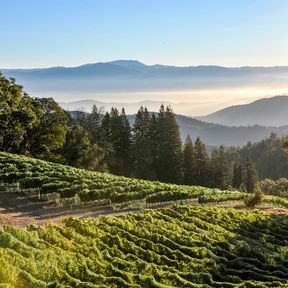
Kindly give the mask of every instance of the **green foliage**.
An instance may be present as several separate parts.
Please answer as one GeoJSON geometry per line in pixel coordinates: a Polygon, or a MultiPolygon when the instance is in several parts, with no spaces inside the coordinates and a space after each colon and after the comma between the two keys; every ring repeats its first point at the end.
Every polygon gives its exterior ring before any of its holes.
{"type": "Polygon", "coordinates": [[[196,185],[205,186],[209,186],[210,182],[210,177],[209,179],[210,173],[209,164],[209,160],[205,145],[206,144],[202,143],[201,139],[198,137],[195,142],[194,146],[195,156],[195,165],[196,167],[194,175],[195,181],[194,179],[194,184],[196,185]]]}
{"type": "Polygon", "coordinates": [[[232,148],[227,150],[226,155],[231,168],[236,161],[240,160],[239,161],[243,169],[245,165],[246,158],[249,157],[253,163],[257,171],[257,174],[260,179],[270,178],[271,179],[288,178],[288,155],[285,151],[285,138],[278,138],[275,134],[271,134],[271,136],[259,142],[253,143],[249,143],[245,146],[241,148],[232,148]]]}
{"type": "Polygon", "coordinates": [[[254,190],[258,179],[257,178],[257,173],[253,164],[250,158],[248,156],[245,163],[245,172],[244,181],[247,191],[247,192],[252,193],[254,190]]]}
{"type": "Polygon", "coordinates": [[[211,157],[210,164],[210,177],[211,181],[210,186],[212,187],[216,187],[222,189],[227,189],[229,184],[228,169],[228,165],[225,156],[224,147],[220,145],[219,149],[214,150],[211,157]]]}
{"type": "Polygon", "coordinates": [[[145,179],[154,180],[156,177],[153,165],[154,160],[153,155],[153,141],[152,137],[153,133],[151,130],[151,122],[149,113],[147,108],[141,107],[136,115],[135,122],[133,126],[132,145],[133,170],[132,175],[137,178],[145,179]]]}
{"type": "Polygon", "coordinates": [[[195,180],[194,178],[195,176],[195,171],[197,168],[195,164],[195,155],[194,150],[193,143],[190,137],[191,136],[187,136],[186,141],[184,145],[183,152],[183,156],[184,176],[184,184],[187,185],[193,185],[195,180]]]}
{"type": "Polygon", "coordinates": [[[246,199],[245,197],[244,201],[247,207],[252,208],[253,208],[258,205],[261,204],[263,197],[263,195],[260,187],[258,184],[255,188],[253,196],[246,196],[246,199]]]}
{"type": "Polygon", "coordinates": [[[128,176],[130,172],[131,166],[131,161],[130,157],[131,149],[131,128],[127,117],[124,108],[119,112],[116,108],[112,108],[110,114],[105,116],[102,123],[102,127],[104,135],[106,135],[107,139],[106,145],[109,145],[112,149],[110,155],[108,159],[109,171],[117,175],[124,175],[128,176]]]}
{"type": "Polygon", "coordinates": [[[66,135],[67,131],[68,117],[65,111],[51,98],[43,98],[39,99],[35,98],[37,99],[33,99],[33,104],[37,110],[37,118],[39,123],[32,128],[28,129],[27,130],[23,145],[26,150],[34,156],[40,158],[48,160],[51,159],[51,155],[56,151],[63,147],[65,143],[66,135]]]}
{"type": "Polygon", "coordinates": [[[183,174],[182,167],[182,145],[180,135],[179,126],[176,121],[175,115],[172,110],[169,106],[165,109],[163,105],[162,105],[159,111],[158,116],[156,120],[156,145],[157,153],[155,158],[155,163],[157,178],[159,181],[178,184],[182,183],[183,174]]]}
{"type": "Polygon", "coordinates": [[[39,158],[53,159],[53,153],[59,149],[64,145],[67,129],[68,117],[62,108],[51,98],[43,98],[41,99],[28,97],[23,91],[22,86],[16,84],[14,79],[9,80],[0,74],[0,151],[7,151],[27,154],[31,154],[39,158]]]}
{"type": "Polygon", "coordinates": [[[33,100],[24,93],[23,87],[17,84],[16,83],[15,79],[6,79],[0,72],[0,151],[20,152],[21,148],[21,144],[23,141],[27,131],[27,129],[31,129],[39,124],[39,120],[37,118],[37,112],[33,105],[33,100]]]}
{"type": "Polygon", "coordinates": [[[234,164],[233,168],[232,185],[234,188],[239,189],[241,185],[243,182],[243,173],[241,164],[237,161],[234,164]]]}
{"type": "Polygon", "coordinates": [[[21,288],[28,287],[114,287],[145,288],[158,287],[164,288],[177,287],[234,287],[287,287],[288,271],[287,266],[288,248],[287,244],[288,230],[288,216],[274,215],[257,211],[239,211],[232,209],[206,208],[183,206],[175,206],[169,209],[147,210],[141,213],[132,213],[93,219],[65,219],[62,227],[50,223],[44,227],[30,225],[25,230],[6,225],[0,232],[0,282],[3,287],[21,288]]]}
{"type": "MultiPolygon", "coordinates": [[[[104,199],[107,203],[123,203],[137,200],[141,200],[143,204],[148,203],[163,202],[187,199],[199,198],[205,194],[205,203],[211,199],[212,202],[220,202],[230,200],[238,200],[239,196],[236,192],[230,191],[224,191],[195,186],[182,186],[157,182],[122,177],[104,173],[95,172],[43,161],[8,153],[0,152],[0,182],[7,183],[13,183],[17,182],[19,189],[35,189],[35,193],[40,192],[42,194],[56,193],[63,198],[71,198],[74,203],[74,196],[78,197],[84,202],[95,201],[100,205],[104,199]],[[213,199],[208,195],[213,193],[213,199]]],[[[87,155],[87,161],[92,160],[87,155]]],[[[91,163],[96,163],[94,159],[91,163]]],[[[84,164],[87,166],[89,162],[84,164]]]]}
{"type": "Polygon", "coordinates": [[[267,195],[277,196],[282,197],[288,198],[288,179],[284,178],[279,179],[274,181],[270,179],[267,179],[260,181],[259,185],[260,185],[262,191],[267,195]]]}

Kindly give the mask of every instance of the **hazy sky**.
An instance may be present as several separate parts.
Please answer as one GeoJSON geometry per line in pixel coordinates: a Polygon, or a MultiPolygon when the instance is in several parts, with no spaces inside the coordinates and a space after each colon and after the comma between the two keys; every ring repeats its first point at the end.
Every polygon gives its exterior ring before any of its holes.
{"type": "Polygon", "coordinates": [[[189,65],[212,64],[227,66],[263,66],[288,65],[288,40],[287,36],[288,24],[288,0],[282,0],[101,0],[0,0],[1,23],[0,34],[0,68],[26,67],[75,66],[87,63],[120,59],[136,59],[148,64],[158,63],[185,66],[189,65]]]}

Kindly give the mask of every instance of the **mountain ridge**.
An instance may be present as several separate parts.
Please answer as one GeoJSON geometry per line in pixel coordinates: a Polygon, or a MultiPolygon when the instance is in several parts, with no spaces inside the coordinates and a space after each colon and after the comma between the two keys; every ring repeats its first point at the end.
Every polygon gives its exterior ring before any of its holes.
{"type": "Polygon", "coordinates": [[[251,125],[274,126],[282,126],[288,124],[288,95],[279,95],[274,97],[266,98],[262,98],[255,101],[247,104],[237,105],[230,106],[207,115],[206,116],[196,117],[197,119],[214,123],[231,126],[244,126],[251,125]]]}

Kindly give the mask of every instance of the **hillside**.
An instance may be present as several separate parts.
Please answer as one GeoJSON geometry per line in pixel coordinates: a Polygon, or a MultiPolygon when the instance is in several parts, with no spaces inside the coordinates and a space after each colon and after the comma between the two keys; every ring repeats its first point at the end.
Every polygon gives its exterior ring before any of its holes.
{"type": "Polygon", "coordinates": [[[65,204],[78,205],[81,203],[92,203],[97,206],[116,204],[127,204],[134,201],[137,205],[140,204],[147,205],[155,203],[179,200],[192,199],[200,203],[213,202],[218,202],[232,200],[238,200],[243,198],[243,193],[230,191],[222,191],[218,189],[210,189],[198,186],[182,186],[157,182],[141,180],[104,173],[94,172],[63,165],[47,162],[7,153],[0,152],[0,181],[5,184],[8,184],[8,191],[15,189],[20,192],[26,190],[44,200],[54,199],[58,203],[65,204]]]}
{"type": "Polygon", "coordinates": [[[33,225],[28,226],[27,229],[18,229],[7,225],[0,233],[0,287],[15,287],[19,288],[34,287],[122,287],[148,288],[197,287],[225,287],[229,288],[240,287],[288,287],[287,251],[288,217],[258,212],[242,212],[230,209],[201,208],[176,206],[171,209],[147,210],[143,213],[139,213],[82,220],[69,218],[65,220],[63,227],[50,224],[43,228],[33,225]]]}
{"type": "MultiPolygon", "coordinates": [[[[243,206],[243,200],[246,194],[241,192],[207,188],[198,186],[186,186],[134,179],[105,173],[94,172],[12,154],[0,152],[0,225],[12,223],[22,226],[26,223],[35,223],[42,224],[49,220],[58,223],[62,217],[73,215],[81,217],[95,216],[128,211],[133,211],[145,208],[156,208],[160,206],[173,205],[177,203],[188,204],[196,206],[201,205],[222,205],[230,207],[243,206]]],[[[274,204],[284,208],[288,208],[288,201],[282,198],[265,196],[263,202],[273,206],[274,204]]]]}
{"type": "Polygon", "coordinates": [[[256,101],[249,104],[232,106],[218,111],[203,117],[197,117],[201,120],[224,125],[233,126],[249,126],[253,125],[274,126],[282,126],[288,124],[288,116],[287,112],[288,108],[288,96],[278,96],[270,98],[264,98],[256,101]]]}

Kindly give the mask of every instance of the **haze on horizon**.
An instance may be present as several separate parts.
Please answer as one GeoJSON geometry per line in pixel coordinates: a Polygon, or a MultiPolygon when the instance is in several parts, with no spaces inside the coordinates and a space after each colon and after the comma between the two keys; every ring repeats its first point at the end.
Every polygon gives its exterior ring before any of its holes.
{"type": "MultiPolygon", "coordinates": [[[[87,0],[83,1],[73,0],[52,0],[46,1],[30,0],[0,1],[2,29],[0,31],[1,42],[0,49],[0,68],[35,68],[61,66],[73,67],[89,63],[106,62],[121,59],[134,59],[149,65],[156,64],[179,66],[216,65],[226,67],[255,66],[288,66],[288,40],[286,36],[288,24],[288,2],[284,0],[243,0],[239,1],[223,0],[199,0],[160,0],[156,1],[148,0],[111,0],[103,1],[87,0]]],[[[191,103],[190,115],[202,115],[230,105],[251,102],[255,99],[288,93],[288,86],[285,80],[280,83],[270,83],[266,85],[245,85],[231,87],[227,86],[187,89],[152,91],[120,91],[116,93],[87,92],[55,91],[52,95],[50,90],[35,91],[28,86],[25,90],[35,97],[53,96],[57,101],[70,101],[90,98],[108,102],[134,102],[148,100],[191,103]],[[132,95],[132,99],[124,95],[132,95]]]]}

